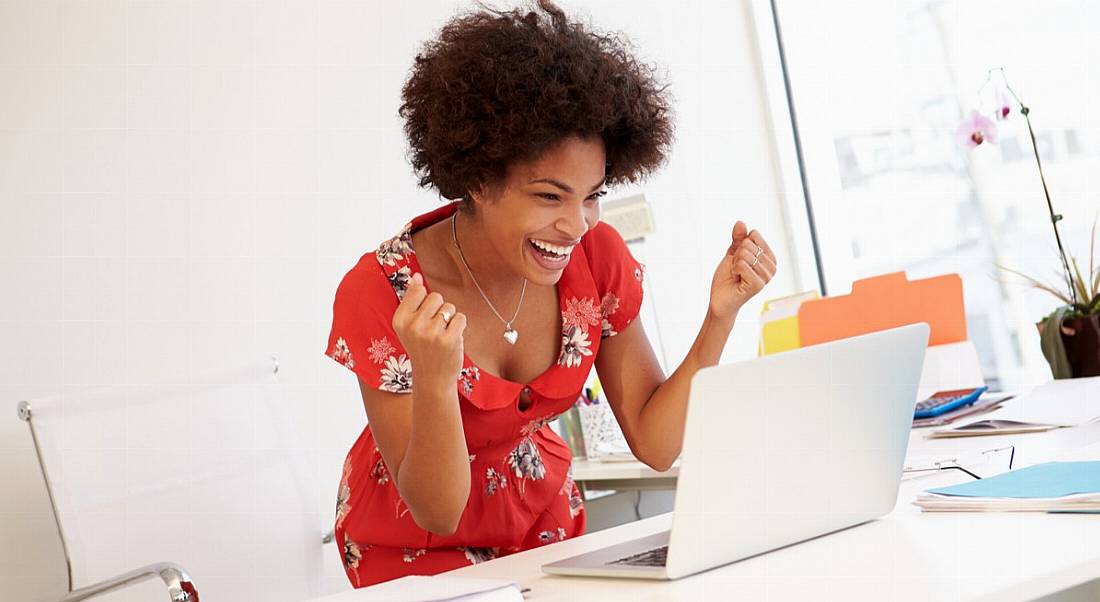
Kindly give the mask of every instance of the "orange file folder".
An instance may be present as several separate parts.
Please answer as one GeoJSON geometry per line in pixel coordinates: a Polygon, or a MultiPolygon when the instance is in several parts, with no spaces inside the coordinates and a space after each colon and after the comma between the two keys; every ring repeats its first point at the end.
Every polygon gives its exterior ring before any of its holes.
{"type": "Polygon", "coordinates": [[[902,271],[854,281],[851,294],[806,301],[798,309],[800,346],[806,346],[924,321],[930,325],[930,346],[967,341],[966,322],[961,279],[957,273],[910,281],[902,271]]]}

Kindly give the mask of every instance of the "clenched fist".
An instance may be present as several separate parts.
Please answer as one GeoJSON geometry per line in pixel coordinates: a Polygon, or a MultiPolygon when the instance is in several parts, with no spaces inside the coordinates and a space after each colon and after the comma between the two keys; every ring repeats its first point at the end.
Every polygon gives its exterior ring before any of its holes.
{"type": "Polygon", "coordinates": [[[437,292],[428,293],[420,273],[416,273],[412,277],[404,296],[393,316],[392,325],[402,345],[409,355],[417,375],[415,383],[427,378],[437,384],[454,386],[462,368],[464,353],[463,334],[468,319],[437,292]]]}
{"type": "Polygon", "coordinates": [[[776,257],[762,235],[756,229],[749,232],[744,222],[738,220],[732,229],[731,242],[712,279],[710,310],[713,315],[724,318],[732,317],[743,305],[749,299],[755,295],[774,277],[777,267],[776,257]]]}

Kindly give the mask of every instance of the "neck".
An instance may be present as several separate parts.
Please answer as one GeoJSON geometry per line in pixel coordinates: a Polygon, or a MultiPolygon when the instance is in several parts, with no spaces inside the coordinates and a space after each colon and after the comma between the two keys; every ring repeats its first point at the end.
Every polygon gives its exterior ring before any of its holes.
{"type": "Polygon", "coordinates": [[[455,239],[451,238],[452,231],[449,223],[447,246],[465,285],[476,291],[478,284],[501,314],[508,318],[514,309],[525,280],[523,276],[509,269],[497,251],[490,245],[488,236],[477,236],[482,229],[476,217],[459,210],[455,213],[454,231],[455,239]],[[453,242],[456,238],[458,246],[453,242]]]}

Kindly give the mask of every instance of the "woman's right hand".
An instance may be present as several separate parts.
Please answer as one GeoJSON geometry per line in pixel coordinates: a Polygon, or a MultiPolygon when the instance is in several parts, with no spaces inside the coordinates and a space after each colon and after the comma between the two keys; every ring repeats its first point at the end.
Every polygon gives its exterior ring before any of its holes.
{"type": "Polygon", "coordinates": [[[457,312],[455,306],[447,301],[437,292],[427,293],[421,273],[415,273],[410,279],[408,287],[401,302],[393,315],[392,325],[411,361],[416,375],[414,386],[425,378],[432,379],[432,386],[437,385],[454,387],[462,368],[464,351],[462,335],[467,323],[466,315],[457,312]],[[452,316],[448,325],[442,316],[443,311],[452,316]]]}

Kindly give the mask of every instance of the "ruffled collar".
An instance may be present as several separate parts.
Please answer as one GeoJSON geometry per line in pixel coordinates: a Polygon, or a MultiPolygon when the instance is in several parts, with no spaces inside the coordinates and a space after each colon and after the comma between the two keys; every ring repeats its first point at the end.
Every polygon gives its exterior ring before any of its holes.
{"type": "MultiPolygon", "coordinates": [[[[488,410],[502,408],[513,404],[525,386],[538,396],[549,399],[567,399],[577,394],[590,372],[601,338],[601,325],[599,295],[582,245],[578,244],[573,250],[570,260],[556,286],[562,318],[558,360],[529,383],[519,383],[485,372],[464,354],[462,370],[458,381],[460,395],[477,407],[488,410]]],[[[382,243],[376,252],[376,257],[400,300],[412,275],[421,271],[410,239],[413,232],[451,217],[457,209],[457,204],[450,203],[411,219],[396,236],[382,243]]],[[[540,404],[536,403],[523,414],[534,413],[540,404]]]]}

